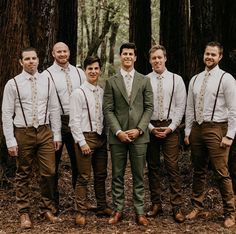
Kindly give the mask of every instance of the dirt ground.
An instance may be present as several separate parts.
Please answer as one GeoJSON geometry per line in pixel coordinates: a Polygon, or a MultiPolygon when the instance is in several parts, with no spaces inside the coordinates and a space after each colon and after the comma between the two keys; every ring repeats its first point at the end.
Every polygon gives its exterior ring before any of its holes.
{"type": "MultiPolygon", "coordinates": [[[[236,226],[226,230],[222,225],[223,223],[221,198],[215,184],[213,176],[209,172],[207,191],[205,205],[210,214],[208,218],[201,218],[194,221],[187,221],[181,224],[175,223],[172,217],[172,211],[169,201],[168,178],[164,167],[161,168],[162,184],[162,195],[164,214],[155,218],[149,219],[150,223],[147,227],[138,226],[135,222],[135,216],[132,204],[132,179],[129,164],[127,168],[125,178],[125,186],[126,202],[124,212],[124,220],[115,226],[108,225],[108,218],[97,218],[94,213],[88,212],[87,220],[88,222],[85,227],[79,227],[75,225],[74,221],[76,214],[74,207],[74,194],[71,185],[71,177],[69,163],[64,160],[60,168],[61,175],[60,180],[60,203],[61,207],[59,216],[64,220],[59,224],[51,224],[39,215],[38,209],[39,191],[37,180],[37,176],[33,175],[31,186],[32,206],[31,213],[34,227],[30,230],[20,230],[19,217],[16,211],[15,200],[15,196],[13,186],[14,179],[2,184],[0,188],[0,234],[4,234],[13,233],[17,234],[22,233],[32,233],[37,234],[48,233],[79,234],[94,234],[98,233],[109,234],[140,234],[144,233],[149,234],[179,234],[186,233],[190,234],[194,233],[199,234],[215,234],[219,233],[226,234],[236,233],[236,226]]],[[[180,167],[183,184],[183,193],[185,206],[183,210],[186,215],[191,209],[191,204],[190,199],[191,189],[192,173],[190,160],[188,151],[181,153],[180,167]]],[[[111,166],[109,162],[108,170],[107,189],[107,199],[109,204],[112,205],[111,192],[111,166]]],[[[145,197],[145,207],[146,211],[150,205],[150,199],[148,189],[148,181],[146,172],[145,177],[145,186],[146,190],[145,197]]],[[[89,199],[91,203],[95,204],[92,181],[89,186],[89,199]]]]}

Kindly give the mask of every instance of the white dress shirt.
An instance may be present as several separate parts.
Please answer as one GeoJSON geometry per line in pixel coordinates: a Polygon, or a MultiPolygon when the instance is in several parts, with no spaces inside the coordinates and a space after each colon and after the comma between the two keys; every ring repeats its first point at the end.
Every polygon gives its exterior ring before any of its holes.
{"type": "MultiPolygon", "coordinates": [[[[229,73],[225,73],[222,80],[220,87],[215,109],[214,115],[212,121],[217,122],[224,122],[228,121],[228,130],[226,136],[234,138],[236,130],[236,83],[233,77],[229,73]]],[[[203,80],[205,76],[206,70],[205,70],[191,79],[189,86],[188,96],[187,101],[186,116],[186,120],[185,135],[189,136],[191,131],[192,125],[195,120],[194,111],[194,104],[196,111],[200,91],[203,80]]],[[[217,66],[209,71],[209,76],[204,97],[204,101],[203,114],[204,121],[211,121],[211,118],[216,97],[217,90],[219,85],[220,79],[224,71],[219,68],[219,66],[217,66]]]]}
{"type": "MultiPolygon", "coordinates": [[[[186,90],[185,85],[182,78],[178,75],[174,73],[174,91],[169,114],[169,119],[173,120],[172,121],[171,123],[168,127],[173,131],[179,126],[182,120],[185,111],[186,101],[186,90]]],[[[173,73],[169,72],[167,69],[160,75],[164,78],[162,78],[163,82],[163,88],[164,98],[163,102],[164,110],[164,116],[167,120],[169,107],[173,88],[173,73]]],[[[153,116],[152,114],[151,120],[159,120],[158,111],[158,95],[157,91],[158,83],[157,85],[158,80],[157,78],[159,75],[154,71],[146,75],[151,78],[150,79],[153,91],[154,99],[154,107],[153,116]]],[[[149,127],[150,132],[154,127],[150,122],[149,127]]]]}
{"type": "Polygon", "coordinates": [[[87,98],[89,108],[90,118],[91,116],[92,129],[91,129],[87,106],[85,97],[83,92],[81,89],[77,89],[72,92],[70,99],[70,120],[69,124],[75,143],[77,143],[81,146],[85,145],[86,143],[85,136],[84,138],[83,132],[96,132],[100,135],[102,134],[101,130],[97,129],[97,122],[99,119],[96,115],[95,104],[96,106],[96,101],[93,93],[97,88],[97,90],[99,97],[100,106],[101,110],[100,109],[101,116],[99,125],[103,127],[103,117],[102,110],[103,94],[103,90],[99,85],[95,86],[86,81],[81,85],[81,87],[84,91],[87,98]]]}
{"type": "MultiPolygon", "coordinates": [[[[48,69],[52,75],[54,81],[56,86],[57,91],[59,96],[64,110],[64,114],[67,115],[69,114],[69,95],[67,87],[66,75],[62,68],[55,62],[54,61],[53,65],[48,68],[48,69]]],[[[69,64],[67,71],[71,80],[72,87],[72,91],[75,89],[79,88],[82,83],[86,80],[85,72],[81,69],[76,67],[69,64]],[[76,69],[78,69],[80,76],[79,78],[79,75],[76,69]],[[81,76],[81,81],[80,79],[81,76]]],[[[42,73],[45,73],[51,80],[51,78],[49,74],[46,70],[42,73]]],[[[61,114],[63,114],[62,111],[61,109],[61,114]]]]}
{"type": "MultiPolygon", "coordinates": [[[[128,72],[121,68],[120,70],[121,76],[122,74],[123,79],[127,79],[126,78],[126,76],[129,74],[130,75],[132,79],[131,80],[131,85],[132,87],[134,77],[135,69],[133,69],[129,72],[128,72]]],[[[125,80],[124,81],[125,85],[126,84],[125,80]]]]}
{"type": "MultiPolygon", "coordinates": [[[[2,114],[3,130],[6,140],[7,148],[18,145],[14,136],[14,126],[19,127],[26,127],[25,121],[23,115],[19,100],[17,91],[15,83],[13,79],[10,79],[5,86],[4,90],[2,108],[2,114]],[[14,121],[13,118],[14,113],[15,114],[14,121]]],[[[19,90],[21,100],[28,127],[32,127],[32,103],[31,82],[33,82],[29,79],[33,76],[28,73],[24,71],[15,77],[19,90]]],[[[61,131],[60,108],[54,86],[49,78],[50,86],[49,99],[47,115],[46,124],[49,124],[49,114],[50,116],[50,121],[54,137],[54,141],[61,141],[61,131]]],[[[48,96],[48,78],[44,75],[37,72],[34,76],[37,82],[38,114],[39,125],[43,125],[45,119],[46,107],[48,96]]]]}

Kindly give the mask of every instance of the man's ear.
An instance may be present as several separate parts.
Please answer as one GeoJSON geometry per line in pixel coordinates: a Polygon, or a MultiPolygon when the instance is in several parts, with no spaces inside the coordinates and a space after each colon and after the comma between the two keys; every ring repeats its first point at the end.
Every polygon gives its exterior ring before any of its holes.
{"type": "Polygon", "coordinates": [[[23,66],[22,59],[19,59],[19,62],[21,66],[23,66]]]}

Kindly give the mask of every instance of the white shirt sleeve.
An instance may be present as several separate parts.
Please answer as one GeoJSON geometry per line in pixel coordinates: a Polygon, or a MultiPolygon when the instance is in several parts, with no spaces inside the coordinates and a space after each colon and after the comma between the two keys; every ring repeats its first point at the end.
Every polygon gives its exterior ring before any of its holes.
{"type": "Polygon", "coordinates": [[[13,85],[13,80],[9,80],[5,86],[3,95],[2,110],[2,117],[3,127],[3,131],[6,141],[7,146],[8,148],[10,147],[17,146],[17,142],[15,137],[14,136],[13,118],[15,106],[16,93],[15,89],[13,85]]]}

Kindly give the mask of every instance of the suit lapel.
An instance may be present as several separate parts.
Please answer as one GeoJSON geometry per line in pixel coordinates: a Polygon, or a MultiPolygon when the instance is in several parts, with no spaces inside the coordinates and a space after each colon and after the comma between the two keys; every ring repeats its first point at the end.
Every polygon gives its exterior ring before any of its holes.
{"type": "Polygon", "coordinates": [[[132,89],[130,101],[130,105],[132,104],[135,99],[136,96],[139,91],[139,89],[142,79],[143,78],[139,76],[135,70],[134,77],[132,87],[132,89]]]}
{"type": "Polygon", "coordinates": [[[116,76],[115,82],[118,88],[122,94],[124,98],[127,102],[129,105],[129,100],[127,94],[126,89],[122,75],[119,73],[118,72],[117,78],[116,76]]]}

